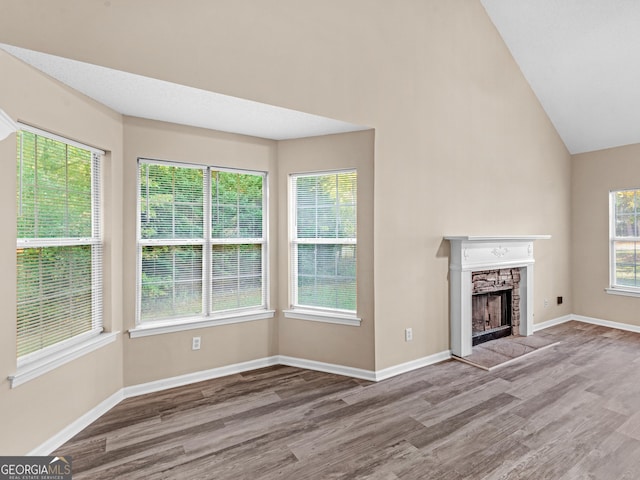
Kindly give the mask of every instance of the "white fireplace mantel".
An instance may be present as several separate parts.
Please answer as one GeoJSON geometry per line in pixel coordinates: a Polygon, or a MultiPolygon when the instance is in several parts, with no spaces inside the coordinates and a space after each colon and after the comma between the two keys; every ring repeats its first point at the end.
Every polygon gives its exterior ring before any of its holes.
{"type": "Polygon", "coordinates": [[[450,320],[451,348],[452,354],[461,357],[470,355],[472,351],[472,272],[494,269],[509,268],[521,268],[520,297],[520,335],[526,336],[533,334],[533,266],[534,262],[533,245],[534,240],[549,239],[551,235],[523,235],[521,236],[444,236],[451,243],[450,264],[450,320]]]}

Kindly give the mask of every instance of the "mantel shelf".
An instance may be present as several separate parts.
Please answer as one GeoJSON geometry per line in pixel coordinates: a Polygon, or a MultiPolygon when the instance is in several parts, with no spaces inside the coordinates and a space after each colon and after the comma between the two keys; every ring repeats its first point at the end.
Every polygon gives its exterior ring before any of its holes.
{"type": "Polygon", "coordinates": [[[502,236],[444,236],[444,239],[451,241],[483,242],[497,242],[520,241],[529,241],[550,239],[552,235],[506,235],[502,236]]]}

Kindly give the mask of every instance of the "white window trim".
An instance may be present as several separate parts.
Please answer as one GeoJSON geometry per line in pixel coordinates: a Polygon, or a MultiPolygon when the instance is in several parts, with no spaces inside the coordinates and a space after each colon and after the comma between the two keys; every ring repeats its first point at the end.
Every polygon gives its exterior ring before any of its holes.
{"type": "Polygon", "coordinates": [[[108,332],[95,335],[87,340],[28,363],[21,365],[19,364],[15,373],[8,377],[12,389],[16,387],[41,376],[61,366],[73,361],[114,342],[120,332],[108,332]]]}
{"type": "MultiPolygon", "coordinates": [[[[356,312],[346,311],[335,309],[317,309],[307,306],[297,305],[294,300],[297,296],[296,274],[291,270],[289,279],[290,297],[290,308],[283,310],[284,317],[288,318],[327,323],[350,326],[360,326],[362,321],[356,312]]],[[[288,181],[289,217],[289,250],[290,266],[297,262],[295,257],[296,253],[295,245],[304,244],[328,244],[357,245],[357,238],[305,238],[300,239],[295,235],[296,227],[296,198],[293,186],[293,178],[328,175],[353,172],[357,174],[357,169],[353,168],[290,174],[288,181]]]]}
{"type": "MultiPolygon", "coordinates": [[[[263,176],[263,238],[211,238],[210,229],[211,201],[206,194],[208,186],[204,185],[205,239],[141,239],[140,228],[140,213],[139,192],[137,191],[136,225],[137,237],[136,309],[136,326],[128,330],[130,338],[135,338],[245,322],[273,318],[276,310],[269,310],[270,289],[269,258],[268,172],[263,171],[224,167],[151,159],[144,157],[138,157],[138,173],[140,161],[150,164],[202,169],[206,172],[213,170],[223,172],[252,174],[263,176]],[[140,279],[142,255],[141,248],[146,245],[182,245],[189,244],[208,245],[241,244],[246,243],[262,245],[262,258],[263,284],[265,303],[263,308],[250,307],[245,309],[211,312],[205,312],[201,315],[142,322],[140,316],[141,297],[139,290],[141,286],[140,279]]],[[[209,310],[211,288],[210,267],[203,254],[203,303],[209,310]]]]}
{"type": "Polygon", "coordinates": [[[362,321],[357,315],[349,313],[339,313],[339,311],[329,311],[313,310],[306,308],[299,307],[286,310],[283,311],[284,317],[289,318],[328,323],[351,326],[360,326],[362,321]]]}
{"type": "Polygon", "coordinates": [[[211,327],[241,323],[272,318],[276,315],[274,310],[252,310],[249,311],[216,317],[196,317],[182,318],[179,320],[166,320],[154,322],[145,322],[128,331],[130,338],[136,338],[183,331],[211,327]]]}
{"type": "Polygon", "coordinates": [[[624,188],[626,189],[611,190],[609,193],[609,275],[609,287],[604,289],[607,294],[632,297],[640,297],[640,287],[625,286],[616,284],[616,270],[615,243],[624,241],[635,242],[640,242],[640,237],[620,237],[616,236],[616,227],[615,222],[616,218],[615,201],[615,194],[618,192],[640,190],[640,188],[624,188]]]}
{"type": "Polygon", "coordinates": [[[605,292],[608,294],[621,296],[636,297],[640,297],[640,289],[635,289],[616,287],[608,287],[610,288],[605,288],[605,292]]]}

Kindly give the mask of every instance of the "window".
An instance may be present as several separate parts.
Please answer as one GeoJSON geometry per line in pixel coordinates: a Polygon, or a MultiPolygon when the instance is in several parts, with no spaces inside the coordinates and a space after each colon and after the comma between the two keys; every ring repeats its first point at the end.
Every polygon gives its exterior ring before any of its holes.
{"type": "Polygon", "coordinates": [[[611,270],[611,290],[637,291],[640,295],[640,189],[627,190],[612,191],[610,195],[611,215],[610,240],[611,270]]]}
{"type": "Polygon", "coordinates": [[[311,309],[355,316],[356,312],[356,262],[357,214],[356,210],[357,196],[357,178],[355,170],[315,174],[291,175],[292,222],[291,229],[291,275],[292,308],[306,310],[311,309]]]}
{"type": "Polygon", "coordinates": [[[266,174],[262,173],[216,169],[211,167],[163,162],[141,159],[139,163],[138,176],[138,324],[143,325],[150,322],[165,321],[184,322],[235,315],[240,313],[266,309],[266,249],[265,188],[266,174]]]}
{"type": "Polygon", "coordinates": [[[18,134],[17,149],[17,352],[19,367],[78,344],[102,332],[102,254],[100,192],[100,164],[103,152],[25,126],[18,134]]]}

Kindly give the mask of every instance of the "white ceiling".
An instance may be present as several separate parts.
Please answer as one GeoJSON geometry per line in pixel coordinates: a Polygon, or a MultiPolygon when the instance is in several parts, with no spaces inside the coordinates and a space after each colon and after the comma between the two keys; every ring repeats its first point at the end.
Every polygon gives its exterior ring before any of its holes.
{"type": "Polygon", "coordinates": [[[579,153],[640,142],[640,0],[481,0],[486,10],[564,142],[571,153],[579,153]]]}
{"type": "Polygon", "coordinates": [[[0,44],[0,48],[59,81],[122,114],[132,116],[276,140],[282,140],[363,130],[367,127],[319,116],[181,85],[69,59],[4,44],[0,44]]]}

